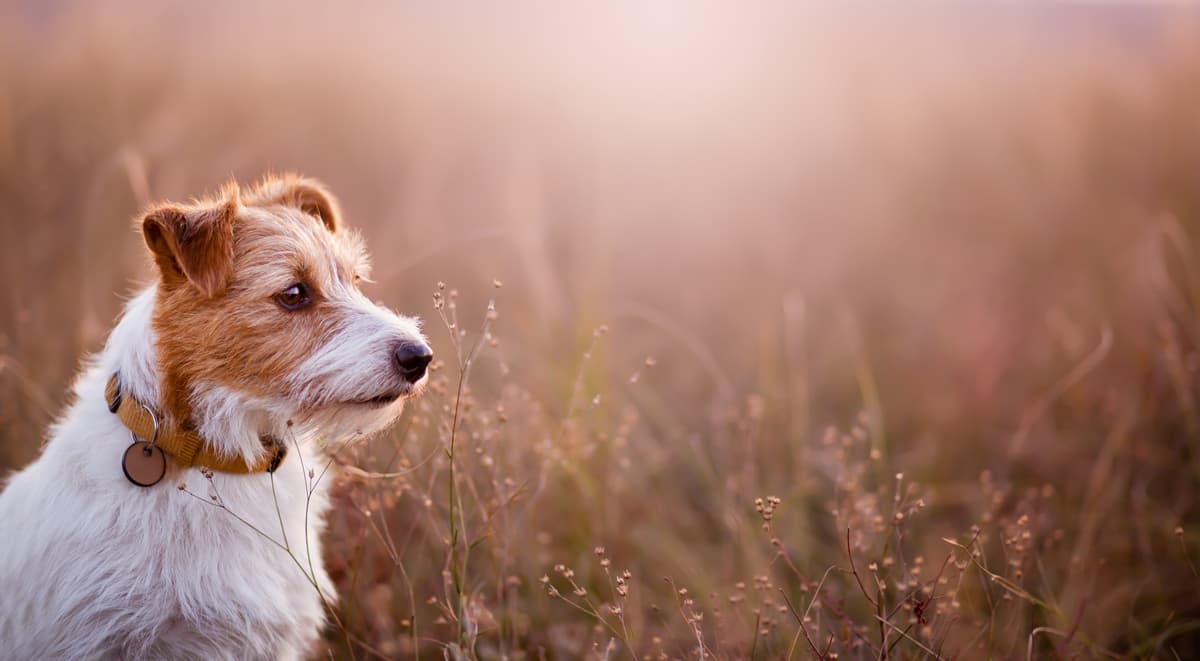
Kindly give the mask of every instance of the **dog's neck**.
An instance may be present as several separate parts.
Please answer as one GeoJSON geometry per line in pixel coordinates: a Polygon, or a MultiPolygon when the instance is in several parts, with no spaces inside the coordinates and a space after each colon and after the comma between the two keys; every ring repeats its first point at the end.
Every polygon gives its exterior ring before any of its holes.
{"type": "MultiPolygon", "coordinates": [[[[251,464],[263,452],[261,436],[268,435],[289,442],[297,430],[291,429],[282,415],[272,411],[268,403],[255,401],[217,385],[198,387],[189,397],[192,404],[192,418],[189,422],[218,453],[241,457],[251,464]]],[[[120,374],[121,388],[139,401],[156,406],[161,411],[164,398],[162,372],[159,367],[155,333],[152,322],[157,286],[151,285],[129,301],[122,317],[110,335],[100,359],[101,365],[106,372],[120,374]]]]}

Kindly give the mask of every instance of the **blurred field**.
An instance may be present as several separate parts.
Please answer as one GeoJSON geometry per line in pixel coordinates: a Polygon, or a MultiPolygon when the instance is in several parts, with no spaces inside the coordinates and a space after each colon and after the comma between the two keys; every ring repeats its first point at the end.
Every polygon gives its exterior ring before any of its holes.
{"type": "Polygon", "coordinates": [[[336,658],[805,658],[1196,658],[1200,650],[1200,397],[1200,11],[1180,6],[924,6],[912,13],[763,4],[756,9],[669,1],[635,6],[508,3],[502,8],[301,4],[28,3],[0,9],[0,471],[31,462],[82,355],[100,347],[125,295],[151,271],[131,221],[149,200],[186,197],[268,169],[295,170],[326,180],[369,243],[377,266],[371,295],[424,319],[443,367],[392,435],[336,455],[345,466],[328,544],[343,597],[326,645],[336,658]],[[491,298],[498,309],[460,397],[458,359],[475,345],[491,298]],[[454,429],[455,553],[451,554],[448,444],[454,429]]]}

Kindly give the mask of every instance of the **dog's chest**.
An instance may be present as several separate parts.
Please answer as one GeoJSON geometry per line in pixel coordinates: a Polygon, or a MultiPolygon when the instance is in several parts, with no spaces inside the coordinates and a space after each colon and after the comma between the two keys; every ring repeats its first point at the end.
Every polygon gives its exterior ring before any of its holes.
{"type": "MultiPolygon", "coordinates": [[[[159,540],[144,537],[142,549],[124,549],[158,578],[134,579],[130,591],[140,593],[134,616],[157,624],[153,647],[133,656],[158,657],[188,656],[200,649],[240,650],[241,658],[275,658],[283,650],[303,651],[318,636],[325,618],[320,590],[332,601],[333,589],[324,570],[320,537],[328,501],[324,488],[311,489],[299,466],[284,465],[272,484],[270,476],[238,477],[215,475],[210,481],[192,470],[184,489],[173,487],[154,495],[161,512],[150,532],[160,534],[159,540]]],[[[146,640],[135,632],[134,639],[146,640]]]]}
{"type": "MultiPolygon", "coordinates": [[[[319,540],[328,501],[324,484],[311,489],[297,458],[291,456],[274,476],[242,476],[215,475],[211,482],[197,471],[172,472],[164,483],[145,489],[131,485],[107,463],[72,463],[69,456],[53,450],[15,478],[0,500],[0,535],[12,540],[10,552],[0,557],[0,584],[6,595],[0,602],[0,638],[6,638],[12,658],[125,658],[298,659],[309,653],[326,620],[318,585],[333,604],[333,588],[324,570],[319,540]],[[39,507],[61,513],[52,517],[38,516],[39,507]]],[[[86,456],[107,454],[93,444],[86,456]]]]}

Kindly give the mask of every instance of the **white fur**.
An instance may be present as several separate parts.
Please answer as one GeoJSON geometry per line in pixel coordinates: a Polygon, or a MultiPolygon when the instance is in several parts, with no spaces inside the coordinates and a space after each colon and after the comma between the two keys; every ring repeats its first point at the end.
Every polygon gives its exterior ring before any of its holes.
{"type": "Polygon", "coordinates": [[[290,378],[291,384],[297,391],[302,401],[319,402],[333,402],[368,398],[379,395],[379,383],[395,379],[387,375],[395,372],[392,355],[387,352],[372,351],[372,347],[393,346],[404,340],[421,340],[420,329],[415,320],[397,315],[386,309],[372,303],[358,290],[339,286],[330,297],[336,304],[339,324],[320,349],[308,357],[290,378]]]}
{"type": "MultiPolygon", "coordinates": [[[[287,424],[297,414],[290,402],[260,402],[217,387],[198,388],[193,398],[198,430],[230,452],[248,453],[263,432],[287,433],[289,456],[274,475],[214,475],[210,482],[196,469],[170,468],[164,480],[149,489],[132,485],[123,475],[119,460],[131,440],[129,432],[105,405],[103,391],[109,375],[119,370],[125,391],[140,401],[159,402],[160,381],[150,321],[156,288],[150,287],[132,300],[102,352],[91,360],[74,387],[76,400],[53,430],[39,460],[12,476],[0,497],[0,657],[16,659],[175,659],[297,659],[309,654],[327,619],[315,583],[332,604],[335,592],[323,566],[320,541],[332,472],[319,482],[307,476],[311,468],[319,478],[327,462],[319,447],[341,433],[379,429],[396,416],[400,403],[384,407],[332,407],[325,414],[287,424]]],[[[319,376],[329,393],[355,392],[379,365],[365,363],[360,354],[378,353],[385,325],[395,335],[420,337],[412,323],[380,310],[360,321],[347,321],[339,335],[295,377],[298,387],[319,376]]]]}

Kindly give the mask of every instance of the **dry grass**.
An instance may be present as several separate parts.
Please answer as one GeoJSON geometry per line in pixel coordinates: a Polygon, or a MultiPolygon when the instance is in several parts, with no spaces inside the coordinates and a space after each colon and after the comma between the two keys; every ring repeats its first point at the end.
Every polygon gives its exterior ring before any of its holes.
{"type": "Polygon", "coordinates": [[[1200,360],[1200,17],[1192,9],[1103,7],[932,9],[909,15],[776,8],[741,14],[705,5],[634,9],[519,5],[478,14],[433,6],[341,15],[317,5],[255,10],[227,5],[161,8],[122,3],[72,8],[36,5],[0,8],[0,201],[4,210],[0,312],[0,469],[31,462],[82,354],[99,347],[132,281],[149,273],[130,220],[148,199],[186,196],[270,168],[297,169],[328,181],[374,251],[378,278],[371,295],[424,318],[439,358],[430,388],[389,436],[341,451],[328,559],[342,591],[327,653],[338,658],[1097,658],[1190,658],[1200,653],[1200,428],[1196,386],[1200,360]]]}

